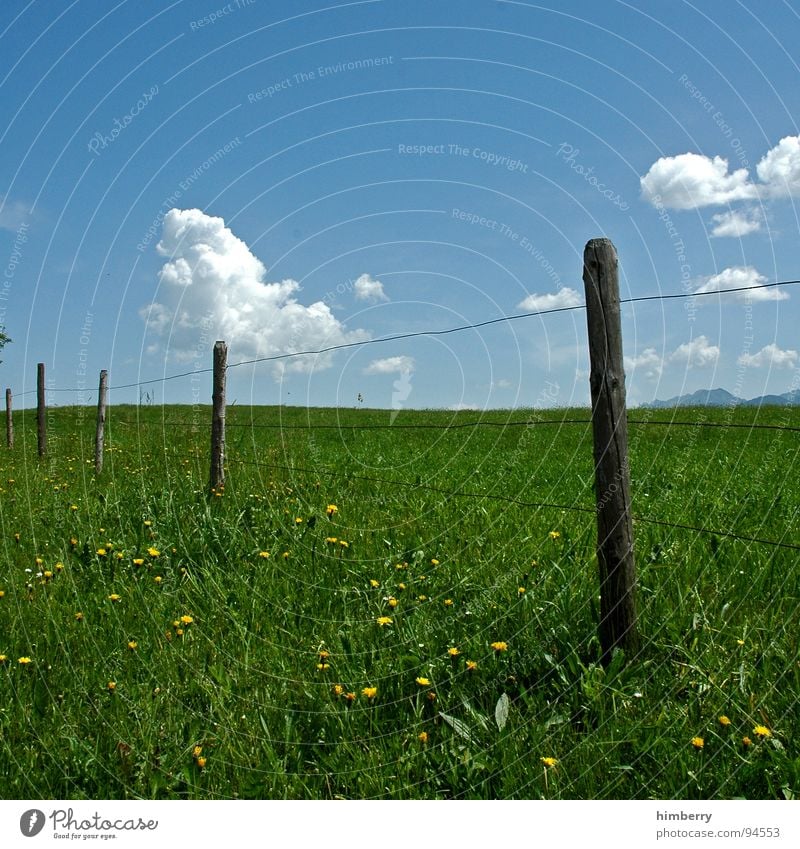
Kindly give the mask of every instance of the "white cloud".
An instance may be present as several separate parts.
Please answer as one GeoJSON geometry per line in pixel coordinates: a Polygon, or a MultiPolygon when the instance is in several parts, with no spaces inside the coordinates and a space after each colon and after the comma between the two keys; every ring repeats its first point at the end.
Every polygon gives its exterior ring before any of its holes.
{"type": "Polygon", "coordinates": [[[796,197],[800,196],[800,136],[786,136],[761,159],[756,168],[759,179],[769,187],[770,194],[777,197],[786,196],[796,197]]]}
{"type": "MultiPolygon", "coordinates": [[[[197,209],[171,209],[164,218],[162,238],[157,247],[158,253],[167,258],[160,272],[159,300],[139,311],[152,333],[166,337],[167,346],[176,359],[187,361],[197,358],[200,339],[225,339],[238,358],[275,355],[365,340],[370,336],[365,330],[348,331],[324,302],[317,302],[306,306],[295,300],[301,284],[291,279],[271,283],[266,281],[266,268],[247,246],[226,227],[223,218],[209,216],[197,209]]],[[[293,358],[275,363],[272,372],[277,376],[285,370],[306,371],[331,365],[331,354],[293,358]]]]}
{"type": "Polygon", "coordinates": [[[415,367],[415,362],[413,358],[405,355],[396,356],[372,361],[364,370],[364,374],[370,375],[383,374],[400,374],[412,372],[415,367]]]}
{"type": "Polygon", "coordinates": [[[737,201],[761,198],[800,197],[800,136],[787,136],[765,154],[755,168],[760,182],[753,182],[747,169],[741,168],[729,173],[729,161],[720,156],[710,157],[690,152],[658,159],[640,180],[643,198],[653,204],[675,209],[694,209],[711,205],[722,205],[737,201]]]}
{"type": "Polygon", "coordinates": [[[0,195],[0,229],[7,230],[13,232],[17,231],[30,215],[30,209],[24,204],[18,201],[11,201],[6,197],[0,195]]]}
{"type": "Polygon", "coordinates": [[[499,379],[499,380],[492,382],[491,389],[510,389],[513,385],[511,381],[504,378],[499,379]]]}
{"type": "Polygon", "coordinates": [[[757,191],[750,182],[747,170],[743,168],[729,173],[727,160],[717,156],[713,158],[693,153],[687,153],[676,156],[661,158],[654,163],[646,175],[640,179],[644,199],[655,205],[659,203],[666,207],[677,209],[691,209],[709,205],[727,204],[733,201],[755,198],[757,191]]]}
{"type": "Polygon", "coordinates": [[[738,364],[747,367],[758,368],[769,367],[790,369],[796,367],[799,355],[797,351],[793,350],[783,350],[773,343],[770,343],[755,354],[751,355],[746,353],[739,357],[738,364]]]}
{"type": "Polygon", "coordinates": [[[719,357],[720,351],[719,347],[710,344],[706,336],[702,335],[681,345],[673,351],[669,358],[673,362],[685,362],[687,368],[698,367],[707,367],[715,364],[719,357]]]}
{"type": "Polygon", "coordinates": [[[719,292],[723,295],[727,289],[747,288],[751,291],[732,292],[725,297],[744,302],[753,302],[787,300],[790,294],[776,287],[765,288],[763,285],[768,279],[751,266],[737,266],[725,269],[721,272],[708,278],[695,290],[695,294],[711,292],[719,292]]]}
{"type": "Polygon", "coordinates": [[[658,354],[654,348],[647,348],[641,352],[638,356],[632,357],[625,357],[624,361],[626,369],[633,371],[638,370],[644,374],[647,379],[654,379],[659,377],[663,369],[663,362],[662,357],[658,354]]]}
{"type": "Polygon", "coordinates": [[[566,287],[561,289],[556,294],[529,294],[518,306],[519,309],[534,311],[541,311],[560,308],[579,306],[583,303],[583,299],[578,292],[570,288],[566,287]]]}
{"type": "Polygon", "coordinates": [[[712,215],[712,221],[714,225],[711,233],[712,237],[732,237],[739,238],[761,229],[762,217],[758,208],[741,211],[733,211],[712,215]]]}
{"type": "Polygon", "coordinates": [[[381,301],[388,301],[389,299],[384,290],[381,282],[372,278],[369,274],[363,274],[355,281],[354,290],[356,299],[375,303],[381,301]]]}

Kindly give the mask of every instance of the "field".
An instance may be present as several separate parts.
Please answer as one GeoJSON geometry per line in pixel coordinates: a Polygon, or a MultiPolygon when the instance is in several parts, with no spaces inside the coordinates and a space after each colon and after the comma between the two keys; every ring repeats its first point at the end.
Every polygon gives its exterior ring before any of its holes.
{"type": "MultiPolygon", "coordinates": [[[[508,420],[587,419],[588,410],[489,412],[402,411],[390,428],[388,411],[229,407],[225,491],[207,495],[210,410],[175,407],[110,407],[105,471],[94,479],[92,410],[75,407],[49,411],[49,457],[37,460],[34,410],[15,413],[16,447],[0,450],[0,785],[4,798],[734,798],[794,798],[799,795],[800,561],[798,550],[642,521],[652,519],[800,545],[799,433],[785,430],[661,425],[672,413],[631,411],[630,440],[642,652],[599,665],[591,428],[584,424],[497,427],[508,420]]],[[[679,410],[681,421],[797,426],[796,410],[679,410]]]]}

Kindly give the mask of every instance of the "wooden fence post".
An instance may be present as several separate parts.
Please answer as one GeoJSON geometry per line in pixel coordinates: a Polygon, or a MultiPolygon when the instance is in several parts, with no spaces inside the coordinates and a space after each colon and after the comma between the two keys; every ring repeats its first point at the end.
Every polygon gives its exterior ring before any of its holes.
{"type": "Polygon", "coordinates": [[[585,246],[583,278],[585,289],[589,346],[598,538],[597,545],[601,602],[599,633],[603,663],[610,662],[614,648],[622,648],[630,657],[639,647],[635,592],[636,583],[630,496],[630,475],[628,458],[626,404],[619,298],[617,251],[609,239],[593,239],[585,246]]]}
{"type": "Polygon", "coordinates": [[[107,378],[108,374],[107,370],[101,370],[99,380],[97,415],[95,449],[95,470],[97,476],[101,474],[103,466],[104,440],[104,434],[106,415],[107,385],[107,378]]]}
{"type": "Polygon", "coordinates": [[[13,416],[12,413],[12,392],[11,388],[6,388],[6,426],[7,446],[9,449],[13,448],[14,442],[13,416]]]}
{"type": "Polygon", "coordinates": [[[37,370],[37,422],[38,444],[38,455],[40,458],[44,457],[47,451],[46,414],[45,387],[45,363],[38,363],[37,370]]]}
{"type": "Polygon", "coordinates": [[[211,445],[210,489],[212,493],[224,484],[225,434],[225,422],[226,402],[225,393],[227,358],[227,344],[223,341],[216,341],[213,351],[213,379],[211,445]]]}

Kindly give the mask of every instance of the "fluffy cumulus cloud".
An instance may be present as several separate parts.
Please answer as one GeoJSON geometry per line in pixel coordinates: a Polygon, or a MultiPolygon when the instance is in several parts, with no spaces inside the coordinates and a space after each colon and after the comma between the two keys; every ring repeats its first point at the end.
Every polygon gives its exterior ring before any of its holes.
{"type": "Polygon", "coordinates": [[[400,374],[413,372],[415,366],[415,362],[413,358],[405,355],[396,356],[372,361],[364,370],[364,374],[370,375],[387,374],[400,374]]]}
{"type": "MultiPolygon", "coordinates": [[[[238,358],[279,355],[299,350],[313,350],[368,339],[368,334],[362,330],[348,331],[323,301],[304,306],[296,299],[301,284],[291,279],[267,283],[265,267],[244,242],[233,234],[222,218],[210,216],[197,209],[171,209],[164,218],[162,238],[156,249],[166,260],[159,273],[160,287],[157,300],[140,311],[151,334],[161,337],[177,360],[188,361],[199,357],[202,340],[225,339],[238,358]]],[[[293,358],[277,362],[272,370],[277,376],[284,370],[306,371],[330,366],[331,354],[293,358]]]]}
{"type": "Polygon", "coordinates": [[[755,194],[747,170],[743,168],[730,173],[727,160],[717,156],[713,158],[693,153],[687,153],[676,156],[661,158],[654,163],[641,181],[643,198],[653,204],[676,209],[691,209],[704,206],[726,204],[733,201],[753,198],[755,194]]]}
{"type": "Polygon", "coordinates": [[[649,379],[656,379],[661,375],[663,368],[663,359],[654,348],[647,348],[641,352],[638,356],[630,357],[625,357],[625,369],[631,372],[639,372],[649,379]]]}
{"type": "Polygon", "coordinates": [[[713,237],[729,237],[740,238],[751,233],[760,231],[762,223],[762,217],[758,208],[739,211],[731,211],[713,215],[711,220],[713,225],[711,235],[713,237]]]}
{"type": "Polygon", "coordinates": [[[770,193],[776,196],[785,196],[800,197],[800,136],[782,138],[778,145],[770,150],[757,165],[757,173],[760,180],[770,188],[770,193]]]}
{"type": "Polygon", "coordinates": [[[384,290],[383,285],[380,281],[374,279],[368,274],[362,274],[355,282],[354,287],[355,299],[375,303],[382,301],[388,301],[389,299],[384,290]]]}
{"type": "Polygon", "coordinates": [[[758,181],[753,181],[749,172],[744,167],[730,172],[728,161],[720,156],[711,157],[691,152],[658,159],[640,181],[643,198],[653,204],[675,209],[694,209],[706,206],[728,204],[736,201],[788,197],[800,197],[800,136],[787,136],[765,154],[756,167],[758,181]]]}
{"type": "Polygon", "coordinates": [[[743,302],[753,302],[787,300],[790,295],[785,291],[777,287],[764,287],[768,279],[751,266],[736,266],[725,269],[721,272],[708,278],[695,290],[695,294],[719,292],[721,296],[743,302]],[[746,289],[750,291],[730,292],[726,295],[726,290],[746,289]]]}
{"type": "Polygon", "coordinates": [[[540,311],[578,306],[583,303],[583,299],[578,292],[568,287],[563,287],[555,294],[530,294],[523,301],[519,303],[518,308],[528,311],[540,311]]]}
{"type": "Polygon", "coordinates": [[[799,356],[797,350],[782,350],[776,344],[772,343],[766,346],[756,353],[751,355],[746,353],[739,357],[738,361],[739,365],[746,367],[759,368],[766,368],[764,367],[789,369],[796,368],[799,356]]]}
{"type": "Polygon", "coordinates": [[[684,363],[688,368],[713,366],[717,361],[720,354],[719,346],[711,345],[706,336],[702,335],[680,346],[669,356],[672,362],[684,363]]]}

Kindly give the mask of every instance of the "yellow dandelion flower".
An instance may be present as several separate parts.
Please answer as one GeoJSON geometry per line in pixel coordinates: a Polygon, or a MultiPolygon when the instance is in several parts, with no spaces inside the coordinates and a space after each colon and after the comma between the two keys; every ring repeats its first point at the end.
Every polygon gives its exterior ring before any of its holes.
{"type": "Polygon", "coordinates": [[[349,548],[349,544],[350,543],[345,540],[341,539],[339,541],[339,545],[343,548],[349,548]]]}
{"type": "Polygon", "coordinates": [[[18,663],[21,665],[26,665],[31,664],[32,660],[31,658],[27,656],[23,656],[18,659],[18,663]]]}
{"type": "Polygon", "coordinates": [[[440,562],[438,559],[434,558],[432,558],[430,562],[431,562],[431,565],[436,566],[440,564],[440,562]]]}
{"type": "MultiPolygon", "coordinates": [[[[73,537],[71,537],[69,541],[71,546],[73,547],[77,546],[78,542],[77,538],[73,537]]],[[[18,539],[18,535],[16,535],[17,537],[18,539]]]]}
{"type": "Polygon", "coordinates": [[[304,520],[300,517],[296,517],[295,520],[295,524],[300,525],[298,524],[302,524],[304,520]]]}
{"type": "Polygon", "coordinates": [[[3,663],[7,662],[8,659],[7,655],[3,654],[0,654],[0,664],[3,663]]]}
{"type": "Polygon", "coordinates": [[[96,552],[98,556],[105,557],[107,554],[107,549],[103,547],[99,547],[96,552]]]}
{"type": "Polygon", "coordinates": [[[428,686],[430,685],[430,681],[428,678],[419,676],[415,679],[416,683],[421,686],[428,686]]]}
{"type": "Polygon", "coordinates": [[[507,651],[508,646],[506,642],[502,641],[496,641],[490,644],[492,649],[496,652],[502,652],[507,651]]]}
{"type": "Polygon", "coordinates": [[[370,700],[375,698],[377,694],[377,687],[365,687],[362,691],[363,696],[370,700]]]}
{"type": "Polygon", "coordinates": [[[549,534],[549,538],[554,541],[559,539],[561,537],[561,533],[557,531],[550,531],[549,534]]]}
{"type": "Polygon", "coordinates": [[[51,579],[53,576],[53,572],[49,570],[45,570],[42,576],[46,579],[51,579]]]}
{"type": "Polygon", "coordinates": [[[427,596],[425,595],[420,595],[416,598],[418,598],[418,601],[423,602],[427,600],[427,596]]]}
{"type": "Polygon", "coordinates": [[[284,551],[282,555],[283,559],[288,559],[290,555],[290,552],[288,551],[284,551]]]}
{"type": "Polygon", "coordinates": [[[144,560],[143,558],[134,558],[132,562],[133,562],[134,565],[139,566],[143,565],[145,561],[144,560]]]}
{"type": "Polygon", "coordinates": [[[752,745],[752,740],[747,736],[742,737],[742,742],[743,746],[748,747],[752,745]]]}
{"type": "Polygon", "coordinates": [[[181,637],[184,635],[184,630],[181,628],[177,628],[176,631],[176,636],[181,637]]]}
{"type": "Polygon", "coordinates": [[[43,563],[43,559],[40,557],[36,557],[35,560],[35,562],[37,566],[41,566],[43,563]]]}
{"type": "Polygon", "coordinates": [[[447,651],[448,655],[451,657],[457,657],[461,653],[459,649],[456,647],[449,647],[447,651]]]}
{"type": "Polygon", "coordinates": [[[521,586],[519,587],[518,588],[518,594],[521,595],[525,593],[526,592],[526,588],[521,586]]]}
{"type": "Polygon", "coordinates": [[[79,611],[74,614],[75,621],[82,621],[84,618],[84,613],[79,611]]]}
{"type": "Polygon", "coordinates": [[[76,511],[78,510],[78,506],[74,504],[70,505],[70,510],[72,511],[76,511]]]}
{"type": "Polygon", "coordinates": [[[338,507],[334,504],[329,504],[326,509],[326,513],[329,518],[338,513],[338,507]]]}
{"type": "Polygon", "coordinates": [[[62,562],[57,562],[54,567],[56,571],[60,571],[59,572],[64,570],[64,566],[62,562]]]}
{"type": "Polygon", "coordinates": [[[113,602],[117,602],[121,600],[121,596],[117,593],[113,593],[108,596],[108,599],[112,601],[113,602]]]}
{"type": "Polygon", "coordinates": [[[719,723],[724,727],[727,727],[731,725],[731,720],[725,715],[721,715],[718,719],[719,723]]]}
{"type": "Polygon", "coordinates": [[[380,586],[380,582],[375,579],[370,579],[370,586],[373,588],[377,588],[380,586]]]}
{"type": "Polygon", "coordinates": [[[180,617],[180,622],[184,625],[189,625],[194,623],[193,617],[189,615],[184,615],[180,617]]]}
{"type": "Polygon", "coordinates": [[[756,725],[753,729],[753,734],[760,739],[765,739],[771,737],[772,733],[769,728],[763,725],[756,725]]]}
{"type": "Polygon", "coordinates": [[[115,690],[117,686],[115,681],[109,681],[107,684],[107,690],[111,692],[115,691],[115,690]]]}
{"type": "Polygon", "coordinates": [[[704,748],[704,738],[696,736],[691,739],[691,744],[695,749],[700,750],[704,748]]]}
{"type": "Polygon", "coordinates": [[[144,526],[149,528],[150,527],[152,526],[152,521],[150,520],[144,520],[144,523],[143,521],[144,526]]]}
{"type": "Polygon", "coordinates": [[[392,618],[387,616],[381,616],[376,619],[377,624],[382,627],[388,625],[392,624],[392,618]]]}
{"type": "Polygon", "coordinates": [[[127,648],[131,651],[133,651],[137,649],[138,645],[137,641],[131,640],[127,642],[127,648]]]}
{"type": "Polygon", "coordinates": [[[317,668],[320,672],[321,671],[329,670],[330,666],[329,664],[324,662],[321,662],[317,664],[317,668]]]}
{"type": "Polygon", "coordinates": [[[4,590],[0,590],[0,598],[3,598],[5,596],[5,592],[4,590]]]}
{"type": "Polygon", "coordinates": [[[159,556],[160,555],[160,551],[154,547],[148,547],[147,551],[150,557],[155,558],[159,556]]]}
{"type": "Polygon", "coordinates": [[[329,536],[330,537],[326,537],[325,542],[331,544],[336,544],[338,541],[337,537],[333,537],[329,536]]]}
{"type": "Polygon", "coordinates": [[[396,586],[398,586],[398,590],[402,591],[406,590],[406,586],[404,583],[400,583],[396,586]]]}
{"type": "Polygon", "coordinates": [[[555,768],[559,762],[556,758],[552,757],[541,757],[540,762],[547,768],[555,768]]]}
{"type": "Polygon", "coordinates": [[[201,745],[195,745],[192,751],[192,757],[197,758],[202,754],[203,748],[201,745]]]}
{"type": "Polygon", "coordinates": [[[387,602],[388,606],[392,608],[396,608],[398,604],[397,598],[393,597],[388,597],[387,602]]]}
{"type": "Polygon", "coordinates": [[[450,598],[444,600],[444,605],[449,607],[453,605],[453,600],[450,598]]]}
{"type": "Polygon", "coordinates": [[[325,649],[319,649],[318,654],[319,658],[322,660],[326,659],[330,657],[330,652],[325,649]]]}
{"type": "Polygon", "coordinates": [[[267,551],[260,551],[258,556],[264,559],[268,559],[270,557],[270,553],[267,551]]]}
{"type": "Polygon", "coordinates": [[[204,769],[207,763],[207,758],[203,756],[196,758],[196,762],[197,766],[201,769],[204,769]]]}
{"type": "Polygon", "coordinates": [[[466,667],[467,671],[475,671],[478,667],[478,665],[476,661],[472,660],[466,660],[466,667]]]}
{"type": "Polygon", "coordinates": [[[334,695],[338,696],[342,696],[344,693],[344,688],[341,684],[337,684],[333,686],[333,691],[334,695]]]}
{"type": "Polygon", "coordinates": [[[356,696],[355,692],[349,692],[345,694],[345,697],[348,702],[352,702],[356,700],[356,696]]]}
{"type": "Polygon", "coordinates": [[[423,744],[427,744],[428,742],[429,737],[427,732],[423,731],[418,734],[418,740],[423,744]]]}
{"type": "Polygon", "coordinates": [[[163,579],[162,576],[158,575],[154,577],[154,582],[157,584],[161,584],[163,579]]]}

